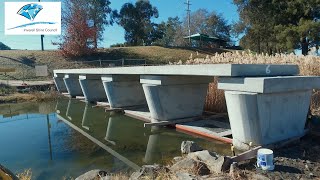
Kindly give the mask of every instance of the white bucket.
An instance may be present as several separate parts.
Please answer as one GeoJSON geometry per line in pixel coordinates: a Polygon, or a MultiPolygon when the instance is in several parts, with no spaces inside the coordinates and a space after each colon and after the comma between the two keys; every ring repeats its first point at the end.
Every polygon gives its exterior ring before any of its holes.
{"type": "Polygon", "coordinates": [[[257,167],[261,168],[263,170],[270,170],[270,171],[274,170],[273,155],[273,151],[269,149],[262,148],[258,150],[257,155],[257,167]]]}

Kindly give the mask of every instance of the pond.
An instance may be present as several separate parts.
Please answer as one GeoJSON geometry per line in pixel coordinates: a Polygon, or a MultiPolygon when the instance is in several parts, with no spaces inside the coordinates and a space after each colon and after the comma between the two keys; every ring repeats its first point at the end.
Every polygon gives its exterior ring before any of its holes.
{"type": "Polygon", "coordinates": [[[32,169],[33,179],[68,179],[72,177],[76,177],[92,169],[103,169],[111,173],[121,173],[131,172],[145,164],[152,164],[156,163],[165,164],[169,162],[173,157],[181,155],[180,150],[180,145],[183,140],[191,140],[196,142],[201,146],[209,150],[217,152],[226,155],[230,155],[230,145],[193,136],[167,128],[156,129],[144,128],[142,121],[120,114],[105,112],[103,108],[99,107],[98,108],[80,101],[72,99],[59,99],[58,101],[42,103],[25,103],[5,105],[0,105],[0,163],[8,168],[15,173],[21,172],[27,169],[32,169]]]}

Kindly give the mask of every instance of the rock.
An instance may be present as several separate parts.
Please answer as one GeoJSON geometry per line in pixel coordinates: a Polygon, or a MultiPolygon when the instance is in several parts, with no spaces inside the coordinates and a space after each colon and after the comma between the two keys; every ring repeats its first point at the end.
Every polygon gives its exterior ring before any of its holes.
{"type": "Polygon", "coordinates": [[[178,156],[176,157],[174,157],[173,160],[175,162],[181,161],[183,158],[184,157],[178,156]]]}
{"type": "Polygon", "coordinates": [[[258,180],[271,180],[269,178],[263,175],[259,174],[254,174],[252,177],[253,179],[258,180]]]}
{"type": "Polygon", "coordinates": [[[204,150],[201,147],[194,142],[192,141],[183,141],[181,145],[181,150],[182,154],[187,154],[193,152],[200,151],[204,150]]]}
{"type": "Polygon", "coordinates": [[[195,176],[188,173],[183,173],[179,172],[175,174],[177,175],[176,176],[178,180],[197,180],[199,179],[195,176]]]}
{"type": "Polygon", "coordinates": [[[198,160],[205,163],[212,173],[220,173],[225,171],[229,169],[230,168],[231,160],[229,157],[223,157],[225,156],[217,157],[216,155],[212,156],[207,150],[203,151],[200,151],[188,154],[188,157],[194,159],[194,160],[198,160]]]}
{"type": "Polygon", "coordinates": [[[210,169],[208,169],[207,165],[204,163],[200,161],[192,159],[187,157],[171,166],[170,170],[174,172],[179,172],[183,171],[190,170],[193,172],[194,172],[199,175],[206,175],[210,174],[210,169]]]}
{"type": "Polygon", "coordinates": [[[230,180],[230,178],[228,177],[222,176],[217,177],[208,178],[205,180],[230,180]]]}
{"type": "Polygon", "coordinates": [[[309,173],[308,177],[311,178],[315,177],[313,173],[309,173]]]}
{"type": "Polygon", "coordinates": [[[130,180],[136,180],[146,176],[149,178],[147,179],[154,179],[156,178],[159,171],[164,168],[165,167],[163,167],[159,165],[155,164],[156,165],[146,165],[142,166],[139,170],[135,172],[130,176],[130,180]]]}
{"type": "Polygon", "coordinates": [[[97,169],[96,170],[92,170],[87,172],[80,176],[75,179],[76,180],[110,180],[111,178],[108,174],[107,172],[97,169]]]}

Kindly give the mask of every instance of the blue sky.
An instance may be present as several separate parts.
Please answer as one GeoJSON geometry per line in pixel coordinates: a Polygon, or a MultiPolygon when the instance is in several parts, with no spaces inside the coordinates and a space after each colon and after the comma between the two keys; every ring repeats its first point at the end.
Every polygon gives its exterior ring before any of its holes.
{"type": "MultiPolygon", "coordinates": [[[[8,36],[4,35],[4,2],[30,2],[30,0],[0,0],[0,41],[14,49],[25,49],[36,50],[40,49],[40,36],[8,36]]],[[[211,11],[215,11],[222,14],[230,23],[237,21],[239,17],[238,15],[236,6],[232,4],[232,0],[190,0],[192,4],[190,8],[192,12],[200,8],[208,9],[206,10],[211,11]]],[[[162,21],[166,21],[169,17],[173,17],[177,16],[183,18],[186,14],[186,5],[184,4],[187,0],[150,0],[151,4],[157,7],[159,12],[159,18],[153,20],[158,23],[162,21]]],[[[104,41],[100,45],[100,47],[108,47],[112,44],[124,42],[124,32],[123,28],[115,24],[112,26],[107,26],[104,35],[104,41]]],[[[45,36],[44,41],[44,45],[45,49],[55,49],[58,48],[50,43],[53,41],[58,41],[58,36],[45,36]]],[[[124,3],[129,2],[135,3],[135,0],[111,0],[111,8],[119,10],[124,3]]],[[[44,0],[42,2],[48,2],[50,1],[44,0]]]]}

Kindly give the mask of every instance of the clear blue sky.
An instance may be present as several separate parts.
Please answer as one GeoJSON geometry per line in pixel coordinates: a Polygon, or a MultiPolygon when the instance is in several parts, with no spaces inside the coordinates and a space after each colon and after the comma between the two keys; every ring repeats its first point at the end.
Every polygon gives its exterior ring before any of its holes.
{"type": "MultiPolygon", "coordinates": [[[[28,49],[33,50],[40,49],[40,36],[4,36],[4,2],[17,2],[17,0],[0,0],[0,41],[14,49],[28,49]]],[[[215,11],[222,14],[230,23],[237,21],[239,17],[236,8],[236,6],[232,4],[232,0],[190,0],[192,4],[190,8],[192,12],[200,8],[206,9],[210,12],[211,11],[215,11]]],[[[166,21],[169,17],[173,17],[177,16],[183,18],[186,14],[186,5],[184,4],[187,0],[150,0],[151,4],[157,7],[159,12],[159,18],[153,20],[156,22],[166,21]]],[[[112,26],[107,26],[104,35],[104,41],[100,45],[100,47],[108,47],[112,44],[124,42],[124,32],[123,28],[115,24],[112,26]]],[[[52,45],[50,41],[58,41],[58,36],[45,36],[44,43],[45,49],[56,49],[57,47],[52,45]]],[[[135,0],[111,0],[111,8],[119,10],[124,3],[129,2],[135,3],[135,0]]],[[[30,0],[18,0],[21,1],[30,2],[30,0]]],[[[41,0],[44,2],[50,2],[47,0],[41,0]]]]}

